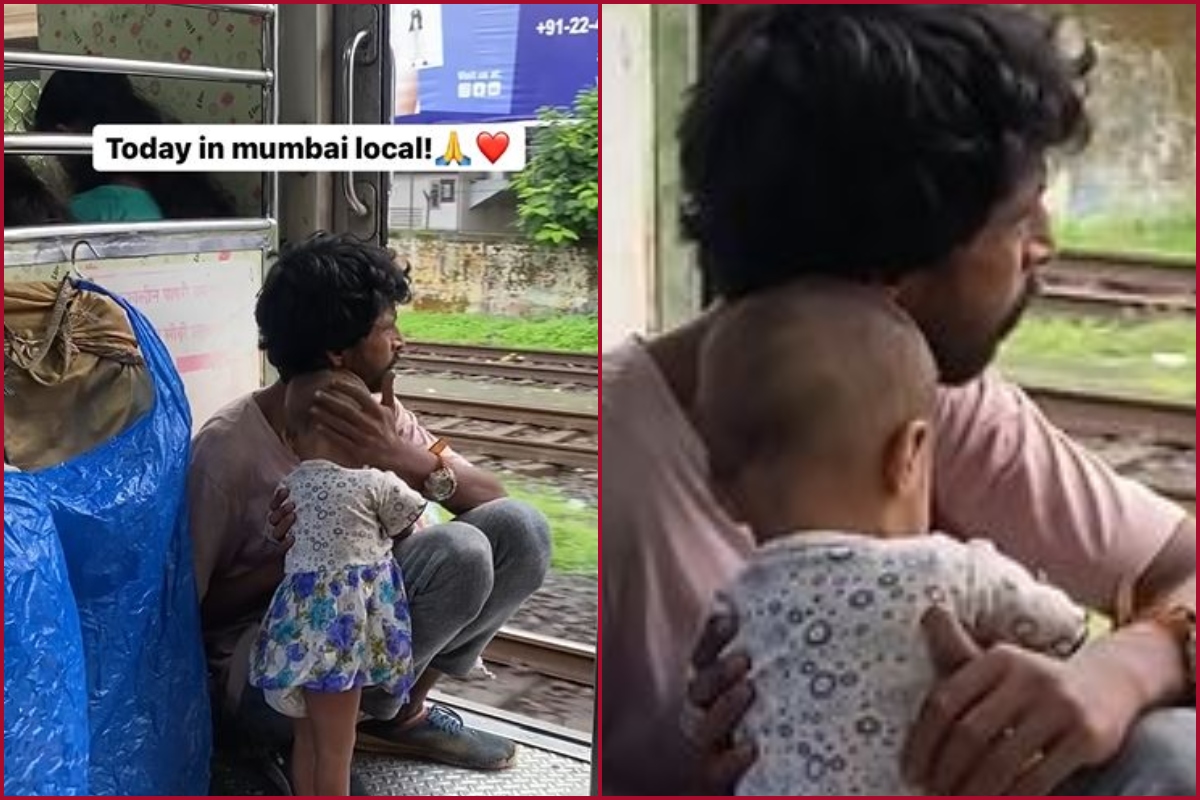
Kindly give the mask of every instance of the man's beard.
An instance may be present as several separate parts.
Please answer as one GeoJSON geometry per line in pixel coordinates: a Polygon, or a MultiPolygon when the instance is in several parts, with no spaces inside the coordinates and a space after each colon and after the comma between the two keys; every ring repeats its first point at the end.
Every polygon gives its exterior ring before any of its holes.
{"type": "Polygon", "coordinates": [[[942,346],[933,348],[940,371],[939,382],[952,386],[963,385],[980,376],[993,361],[1002,343],[1018,327],[1029,305],[1040,290],[1040,282],[1031,275],[1026,281],[1021,293],[1011,308],[988,336],[971,349],[954,347],[952,337],[942,337],[942,341],[950,341],[950,347],[942,346]]]}
{"type": "Polygon", "coordinates": [[[1028,307],[1041,291],[1041,283],[1039,279],[1031,275],[1026,281],[1021,293],[1010,312],[1002,321],[994,337],[993,352],[997,349],[1020,324],[1028,307]]]}

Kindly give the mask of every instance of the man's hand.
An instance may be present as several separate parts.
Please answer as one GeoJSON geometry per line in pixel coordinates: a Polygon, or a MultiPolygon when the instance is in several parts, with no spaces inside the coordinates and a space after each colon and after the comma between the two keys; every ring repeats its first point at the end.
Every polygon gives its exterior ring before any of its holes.
{"type": "Polygon", "coordinates": [[[294,503],[289,500],[289,491],[285,486],[279,486],[270,500],[266,537],[275,545],[285,551],[289,549],[294,543],[294,537],[291,536],[290,531],[296,520],[294,503]]]}
{"type": "Polygon", "coordinates": [[[393,382],[389,375],[383,382],[383,401],[378,403],[365,387],[356,382],[338,381],[317,393],[312,413],[317,423],[323,427],[352,463],[394,471],[412,485],[420,487],[425,478],[438,466],[436,457],[400,437],[395,427],[393,382]]]}
{"type": "Polygon", "coordinates": [[[909,780],[932,793],[960,795],[1045,795],[1081,768],[1105,762],[1115,755],[1126,733],[1141,711],[1142,703],[1135,683],[1105,659],[1103,647],[1087,647],[1067,662],[1003,644],[981,652],[949,611],[932,609],[923,621],[932,659],[944,676],[928,697],[910,734],[904,755],[904,768],[909,780]]]}
{"type": "Polygon", "coordinates": [[[694,674],[687,688],[687,707],[683,721],[684,735],[700,754],[706,790],[716,793],[732,794],[736,784],[753,763],[756,756],[753,746],[747,744],[733,746],[733,734],[753,699],[753,688],[747,678],[750,667],[748,657],[740,654],[720,655],[722,651],[736,635],[737,621],[733,615],[719,612],[710,618],[692,656],[694,674]]]}
{"type": "MultiPolygon", "coordinates": [[[[390,375],[383,380],[382,402],[377,402],[359,382],[337,382],[318,393],[312,412],[317,423],[326,428],[334,442],[342,449],[350,463],[362,464],[394,473],[417,491],[421,491],[430,474],[440,466],[439,458],[424,447],[401,437],[396,429],[395,403],[393,394],[394,382],[390,375]]],[[[465,513],[487,502],[506,496],[504,488],[493,475],[458,460],[454,466],[458,489],[452,497],[440,504],[454,514],[465,513]]]]}

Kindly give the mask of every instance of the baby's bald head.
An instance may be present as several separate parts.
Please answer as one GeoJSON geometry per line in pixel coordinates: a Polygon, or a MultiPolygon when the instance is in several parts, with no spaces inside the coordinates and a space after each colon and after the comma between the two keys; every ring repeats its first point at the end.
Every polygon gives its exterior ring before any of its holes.
{"type": "Polygon", "coordinates": [[[931,419],[938,371],[920,330],[881,290],[847,283],[805,280],[743,299],[718,312],[702,347],[697,407],[698,424],[708,447],[713,478],[719,485],[734,479],[750,462],[767,463],[785,456],[799,481],[816,474],[850,477],[881,466],[894,435],[910,421],[931,419]]]}

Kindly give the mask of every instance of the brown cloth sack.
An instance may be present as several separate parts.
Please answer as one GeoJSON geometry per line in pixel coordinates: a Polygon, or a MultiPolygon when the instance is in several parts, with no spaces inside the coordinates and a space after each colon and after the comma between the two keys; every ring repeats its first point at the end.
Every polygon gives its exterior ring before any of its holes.
{"type": "Polygon", "coordinates": [[[68,279],[61,283],[49,282],[14,283],[4,285],[4,432],[6,461],[24,470],[56,465],[81,454],[119,434],[151,408],[155,397],[152,383],[125,311],[111,298],[78,288],[68,279]]]}

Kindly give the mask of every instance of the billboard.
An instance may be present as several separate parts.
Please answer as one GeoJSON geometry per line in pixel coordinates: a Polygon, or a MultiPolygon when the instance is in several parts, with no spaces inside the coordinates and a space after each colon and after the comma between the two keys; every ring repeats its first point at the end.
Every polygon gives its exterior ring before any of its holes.
{"type": "Polygon", "coordinates": [[[535,119],[537,110],[545,106],[569,106],[579,91],[598,85],[599,6],[595,4],[391,4],[391,42],[395,67],[395,123],[515,121],[535,119]]]}

